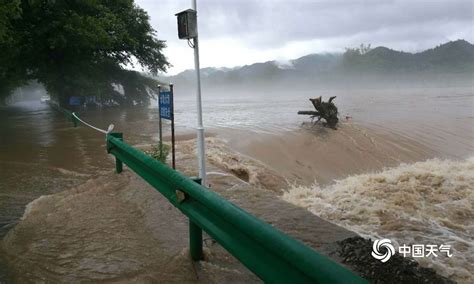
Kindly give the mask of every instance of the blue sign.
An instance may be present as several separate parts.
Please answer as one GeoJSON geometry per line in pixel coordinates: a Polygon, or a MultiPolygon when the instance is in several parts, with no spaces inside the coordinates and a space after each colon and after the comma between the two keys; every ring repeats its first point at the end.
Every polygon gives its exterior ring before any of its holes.
{"type": "Polygon", "coordinates": [[[172,94],[171,92],[167,91],[165,92],[160,92],[159,97],[159,104],[160,118],[168,119],[171,120],[173,119],[172,106],[173,101],[172,94]]]}
{"type": "Polygon", "coordinates": [[[81,105],[81,98],[76,96],[71,96],[69,99],[69,105],[73,106],[77,106],[81,105]]]}

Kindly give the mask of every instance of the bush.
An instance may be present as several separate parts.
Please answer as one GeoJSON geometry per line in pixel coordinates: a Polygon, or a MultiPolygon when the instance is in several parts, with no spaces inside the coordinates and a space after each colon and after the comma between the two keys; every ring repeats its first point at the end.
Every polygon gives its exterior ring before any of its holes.
{"type": "Polygon", "coordinates": [[[163,163],[166,163],[166,160],[168,155],[170,151],[170,145],[159,142],[158,144],[152,146],[150,150],[144,152],[146,153],[146,154],[159,161],[163,163]],[[160,145],[162,150],[161,152],[160,150],[160,145]]]}

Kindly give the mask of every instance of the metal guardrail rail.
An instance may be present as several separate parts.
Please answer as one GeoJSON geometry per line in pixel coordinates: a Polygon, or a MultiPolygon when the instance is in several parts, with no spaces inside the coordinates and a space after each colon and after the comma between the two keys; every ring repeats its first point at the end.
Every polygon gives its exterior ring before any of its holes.
{"type": "Polygon", "coordinates": [[[122,162],[126,164],[164,196],[190,220],[190,236],[191,252],[193,259],[200,259],[202,255],[202,246],[201,227],[205,231],[258,276],[267,282],[276,283],[313,283],[317,282],[346,283],[365,283],[365,281],[350,271],[257,218],[187,177],[123,142],[122,133],[112,133],[107,136],[107,151],[116,157],[117,173],[122,171],[122,162]]]}
{"type": "Polygon", "coordinates": [[[108,133],[106,137],[107,145],[107,152],[116,157],[116,172],[121,173],[125,164],[164,196],[189,219],[190,253],[193,260],[199,260],[203,259],[202,244],[202,229],[206,232],[261,279],[268,283],[367,283],[367,281],[335,262],[243,210],[190,178],[123,142],[123,133],[108,133]]]}
{"type": "Polygon", "coordinates": [[[77,127],[79,123],[79,122],[72,112],[59,106],[57,103],[52,102],[48,102],[49,105],[53,108],[62,113],[73,123],[74,127],[77,127]]]}

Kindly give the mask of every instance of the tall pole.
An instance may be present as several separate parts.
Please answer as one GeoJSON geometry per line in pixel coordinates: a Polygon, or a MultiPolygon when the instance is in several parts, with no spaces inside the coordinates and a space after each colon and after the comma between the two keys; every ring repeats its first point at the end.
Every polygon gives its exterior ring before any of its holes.
{"type": "MultiPolygon", "coordinates": [[[[198,118],[197,135],[197,146],[198,154],[199,172],[199,176],[202,182],[201,184],[205,186],[207,185],[206,176],[205,152],[204,130],[202,116],[201,91],[200,69],[199,56],[198,31],[198,24],[196,19],[196,37],[193,38],[194,48],[194,53],[195,67],[197,79],[197,114],[198,118]]],[[[197,17],[197,7],[196,0],[192,0],[192,8],[196,13],[197,17]]]]}
{"type": "Polygon", "coordinates": [[[175,155],[175,133],[174,114],[174,97],[173,84],[170,83],[170,96],[171,102],[170,100],[171,108],[171,132],[172,152],[172,168],[175,169],[176,169],[175,155]]]}
{"type": "Polygon", "coordinates": [[[161,87],[162,86],[158,85],[158,109],[159,129],[159,145],[160,157],[162,157],[163,156],[162,151],[163,151],[162,134],[162,129],[161,108],[160,104],[161,96],[161,87]]]}

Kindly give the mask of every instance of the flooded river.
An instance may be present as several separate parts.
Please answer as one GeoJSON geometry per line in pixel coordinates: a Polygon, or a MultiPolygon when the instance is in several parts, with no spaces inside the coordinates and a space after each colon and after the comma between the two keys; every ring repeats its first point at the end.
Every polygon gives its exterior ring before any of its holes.
{"type": "MultiPolygon", "coordinates": [[[[440,89],[353,90],[302,91],[297,93],[220,95],[210,94],[204,97],[204,124],[214,137],[208,138],[208,161],[215,170],[233,175],[251,186],[284,193],[281,199],[365,236],[390,237],[399,242],[436,241],[453,244],[456,252],[463,256],[447,261],[426,261],[425,265],[436,268],[439,272],[462,282],[474,279],[471,273],[474,260],[473,188],[474,120],[474,88],[446,88],[440,89]],[[307,118],[296,115],[297,110],[312,110],[308,98],[320,95],[324,98],[335,95],[342,119],[341,127],[337,131],[308,126],[307,118]],[[389,218],[391,213],[404,211],[397,223],[389,218]],[[408,196],[419,204],[404,204],[398,201],[408,196]],[[380,206],[365,210],[378,200],[380,206]],[[390,190],[397,191],[398,195],[388,194],[390,190]],[[393,167],[381,172],[386,167],[393,167]]],[[[104,135],[83,126],[76,128],[62,115],[47,105],[34,101],[26,101],[0,109],[0,238],[5,236],[23,215],[27,204],[43,195],[54,194],[110,174],[114,168],[113,159],[106,154],[104,135]]],[[[151,107],[124,109],[86,110],[80,112],[81,118],[103,129],[113,122],[116,131],[123,132],[126,141],[137,147],[157,142],[158,137],[157,109],[154,101],[151,107]]],[[[177,132],[181,135],[193,132],[196,117],[194,96],[176,93],[175,103],[177,132]]],[[[181,155],[194,155],[193,141],[180,145],[181,155]]],[[[232,187],[231,181],[215,181],[222,187],[232,187]]],[[[194,173],[195,165],[188,164],[183,170],[194,173]]],[[[169,125],[165,123],[165,137],[169,132],[169,125]]]]}

